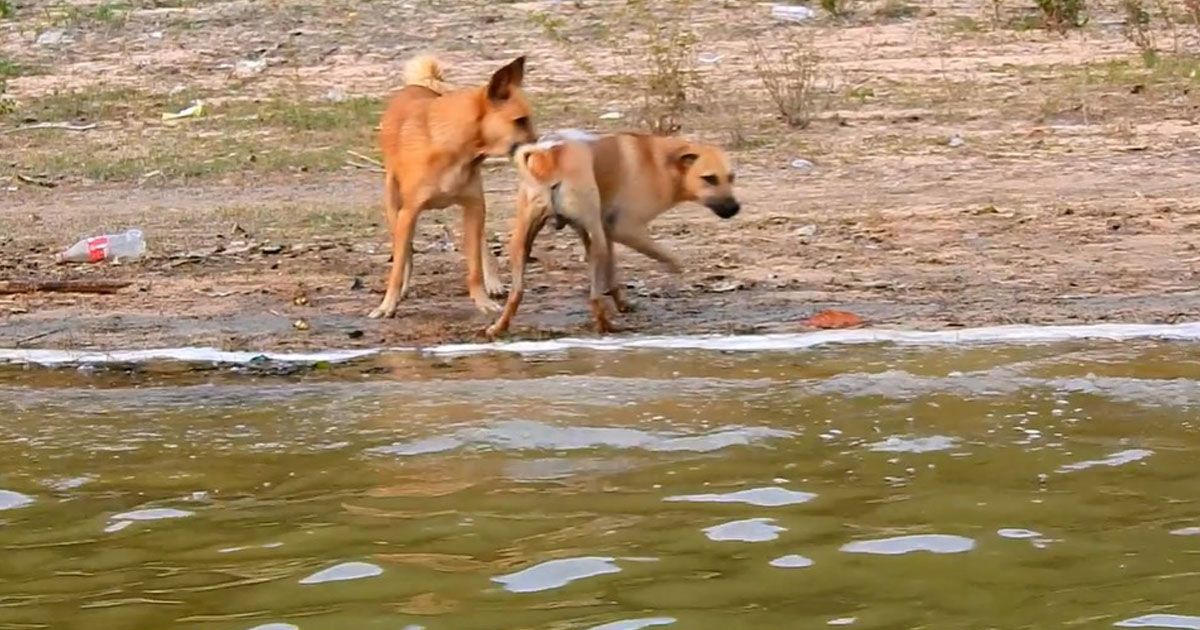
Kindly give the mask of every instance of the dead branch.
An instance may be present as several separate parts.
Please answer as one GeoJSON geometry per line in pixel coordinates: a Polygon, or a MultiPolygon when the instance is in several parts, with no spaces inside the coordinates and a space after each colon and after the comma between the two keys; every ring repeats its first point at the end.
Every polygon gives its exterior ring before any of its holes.
{"type": "Polygon", "coordinates": [[[377,160],[352,150],[347,150],[348,154],[358,159],[374,165],[381,168],[385,165],[383,163],[377,160]]]}
{"type": "Polygon", "coordinates": [[[80,125],[64,122],[46,122],[8,129],[0,133],[9,134],[27,131],[53,129],[77,132],[83,132],[95,129],[98,125],[94,123],[80,125]]]}
{"type": "Polygon", "coordinates": [[[352,160],[346,160],[345,163],[349,166],[360,169],[378,173],[386,173],[385,169],[376,165],[363,163],[352,160]]]}
{"type": "Polygon", "coordinates": [[[20,181],[28,184],[40,186],[48,188],[53,188],[58,185],[54,182],[43,179],[31,177],[23,174],[17,174],[16,178],[20,181]]]}
{"type": "Polygon", "coordinates": [[[42,281],[33,280],[29,281],[0,281],[0,295],[23,294],[42,292],[99,294],[112,294],[133,283],[126,281],[82,280],[46,280],[42,281]]]}

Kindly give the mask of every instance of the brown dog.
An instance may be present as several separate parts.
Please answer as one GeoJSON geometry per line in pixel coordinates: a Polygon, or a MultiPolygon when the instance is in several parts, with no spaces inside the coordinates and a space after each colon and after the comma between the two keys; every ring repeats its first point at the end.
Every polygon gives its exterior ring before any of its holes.
{"type": "Polygon", "coordinates": [[[629,133],[599,136],[571,130],[551,134],[535,145],[520,148],[515,156],[520,179],[514,225],[509,250],[514,283],[501,317],[485,331],[492,338],[506,331],[522,299],[525,262],[539,231],[553,215],[557,225],[570,224],[584,241],[591,273],[590,303],[600,333],[614,330],[608,318],[608,296],[617,310],[629,310],[616,279],[612,242],[621,243],[666,265],[675,274],[681,270],[676,258],[648,235],[648,226],[654,219],[682,202],[693,201],[705,205],[721,218],[732,218],[741,208],[733,193],[735,174],[725,153],[717,147],[681,139],[629,133]]]}
{"type": "Polygon", "coordinates": [[[525,60],[523,56],[496,71],[485,86],[448,91],[436,58],[419,56],[406,66],[405,87],[396,92],[382,118],[379,139],[385,166],[385,212],[392,237],[392,263],[382,303],[368,315],[373,318],[394,316],[398,302],[407,295],[411,279],[413,233],[418,216],[423,210],[443,208],[456,204],[462,207],[468,291],[477,308],[485,312],[496,312],[500,307],[489,298],[503,292],[494,258],[483,244],[486,209],[480,167],[486,156],[510,156],[518,147],[536,139],[530,108],[521,90],[525,60]]]}

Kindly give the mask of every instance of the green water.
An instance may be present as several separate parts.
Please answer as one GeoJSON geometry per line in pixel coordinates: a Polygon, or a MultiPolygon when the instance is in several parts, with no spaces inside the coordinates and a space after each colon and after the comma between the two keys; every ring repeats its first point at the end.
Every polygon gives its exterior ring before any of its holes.
{"type": "MultiPolygon", "coordinates": [[[[770,354],[687,352],[573,352],[541,357],[481,356],[433,360],[398,354],[335,369],[286,375],[158,366],[93,371],[0,368],[0,600],[0,629],[321,629],[660,628],[1099,628],[1151,614],[1200,615],[1200,348],[1194,345],[1093,343],[1025,348],[988,347],[928,350],[864,347],[770,354]]],[[[1200,627],[1200,618],[1178,617],[1175,627],[1200,627]]]]}

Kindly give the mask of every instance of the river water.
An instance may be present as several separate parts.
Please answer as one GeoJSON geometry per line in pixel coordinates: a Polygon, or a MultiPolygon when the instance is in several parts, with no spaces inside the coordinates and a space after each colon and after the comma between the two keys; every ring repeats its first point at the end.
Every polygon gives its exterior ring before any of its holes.
{"type": "Polygon", "coordinates": [[[773,352],[578,349],[528,356],[490,354],[435,357],[398,353],[298,371],[271,365],[204,368],[164,362],[84,368],[0,367],[0,629],[218,630],[780,628],[1200,628],[1200,345],[1185,343],[1080,341],[1060,344],[922,348],[874,345],[773,352]]]}

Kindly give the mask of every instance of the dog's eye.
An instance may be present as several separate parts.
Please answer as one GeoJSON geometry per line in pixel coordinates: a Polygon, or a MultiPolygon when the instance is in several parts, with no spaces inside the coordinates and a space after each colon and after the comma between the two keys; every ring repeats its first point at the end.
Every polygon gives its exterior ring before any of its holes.
{"type": "Polygon", "coordinates": [[[719,182],[717,176],[713,175],[706,175],[701,177],[701,179],[711,186],[716,186],[719,182]]]}
{"type": "Polygon", "coordinates": [[[730,172],[729,177],[729,184],[733,184],[735,180],[735,174],[730,172]]]}
{"type": "Polygon", "coordinates": [[[521,117],[514,120],[514,124],[520,127],[524,128],[528,127],[529,123],[529,117],[521,117]]]}

